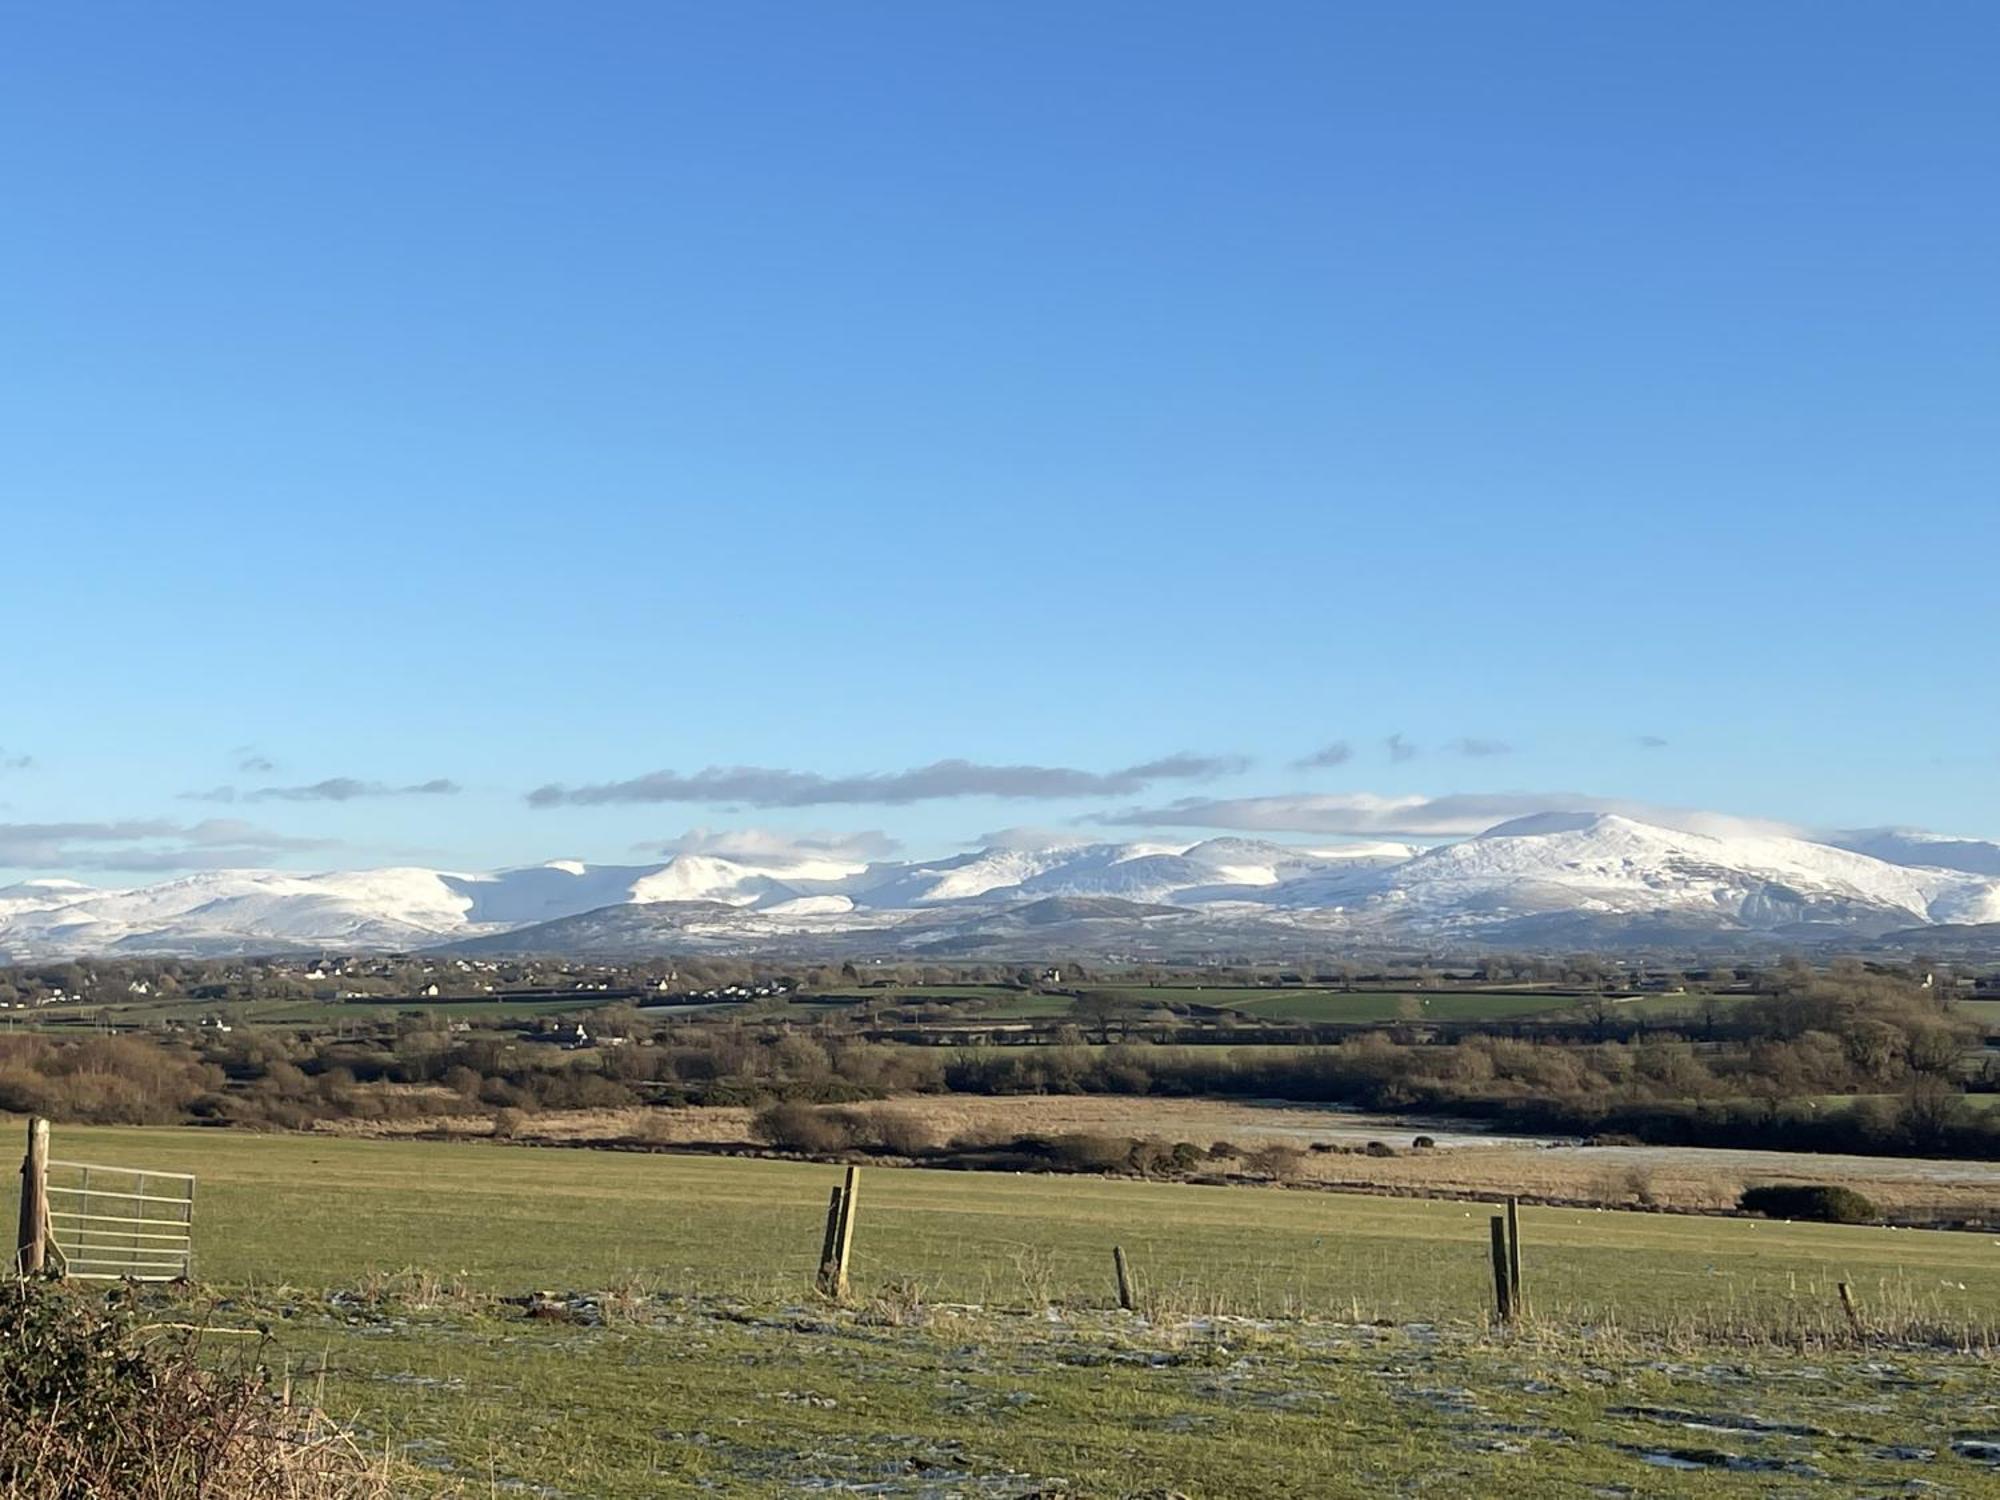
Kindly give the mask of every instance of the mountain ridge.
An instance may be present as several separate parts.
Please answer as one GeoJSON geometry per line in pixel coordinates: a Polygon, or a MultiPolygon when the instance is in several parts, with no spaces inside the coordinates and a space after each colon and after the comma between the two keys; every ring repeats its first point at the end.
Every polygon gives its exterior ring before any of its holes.
{"type": "Polygon", "coordinates": [[[932,861],[866,861],[822,855],[683,853],[650,865],[591,865],[566,859],[488,873],[404,867],[308,874],[263,870],[210,870],[136,888],[103,890],[56,878],[0,887],[0,954],[18,961],[110,954],[216,955],[327,949],[394,950],[477,944],[479,951],[583,942],[746,949],[824,944],[899,952],[921,945],[998,943],[1039,931],[1047,942],[1088,942],[1115,953],[1124,938],[1185,938],[1191,952],[1251,942],[1296,947],[1399,942],[1568,947],[1597,941],[1766,942],[1877,938],[1895,932],[2000,930],[2000,875],[1983,870],[1989,852],[2000,869],[2000,844],[1888,830],[1816,840],[1763,833],[1699,834],[1608,812],[1536,814],[1433,848],[1363,844],[1317,849],[1230,836],[1185,843],[1107,842],[981,849],[932,861]],[[1930,850],[1943,850],[1950,866],[1918,862],[1930,850]]]}

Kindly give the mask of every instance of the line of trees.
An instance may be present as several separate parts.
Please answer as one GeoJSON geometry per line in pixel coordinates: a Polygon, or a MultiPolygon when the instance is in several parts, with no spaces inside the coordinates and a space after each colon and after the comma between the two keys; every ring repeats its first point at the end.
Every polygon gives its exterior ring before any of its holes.
{"type": "Polygon", "coordinates": [[[1472,1117],[1521,1131],[1692,1144],[2000,1157],[2000,1114],[1972,1108],[1963,1071],[1976,1030],[1920,983],[1852,966],[1781,973],[1770,994],[1738,1004],[1722,1040],[1655,1032],[1637,1040],[1581,1041],[1485,1034],[1442,1043],[1374,1031],[1325,1047],[1254,1048],[1056,1045],[955,1049],[885,1045],[863,1040],[842,1011],[810,1024],[778,1017],[674,1023],[622,1008],[585,1017],[599,1047],[571,1052],[508,1030],[459,1030],[412,1019],[359,1037],[263,1030],[144,1037],[0,1035],[0,1110],[81,1121],[151,1123],[180,1120],[299,1129],[325,1117],[370,1119],[486,1112],[799,1101],[839,1103],[917,1093],[1158,1095],[1277,1098],[1472,1117]]]}

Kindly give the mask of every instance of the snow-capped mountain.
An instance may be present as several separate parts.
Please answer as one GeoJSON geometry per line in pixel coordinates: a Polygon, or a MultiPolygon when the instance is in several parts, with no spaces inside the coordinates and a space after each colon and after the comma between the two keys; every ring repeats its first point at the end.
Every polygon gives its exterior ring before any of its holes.
{"type": "Polygon", "coordinates": [[[2000,923],[2000,872],[1984,867],[1990,844],[1903,833],[1840,834],[1825,842],[1760,834],[1707,836],[1609,814],[1539,814],[1433,849],[1378,843],[1309,848],[1231,837],[1186,844],[1114,843],[987,849],[934,861],[869,863],[823,855],[685,853],[653,865],[598,866],[566,861],[484,874],[404,868],[313,874],[222,870],[120,891],[49,879],[0,888],[0,956],[22,959],[116,953],[220,954],[310,949],[405,949],[468,943],[490,950],[599,951],[832,946],[888,952],[987,952],[1059,942],[1075,951],[1189,953],[1417,942],[1569,947],[1626,942],[1715,943],[1866,939],[1897,930],[2000,923]]]}
{"type": "Polygon", "coordinates": [[[684,855],[659,866],[588,866],[572,860],[490,874],[463,874],[411,868],[305,875],[265,871],[215,871],[130,890],[100,891],[64,883],[41,902],[26,885],[0,890],[0,951],[23,955],[130,952],[231,953],[331,946],[356,949],[412,949],[459,936],[515,929],[607,906],[637,902],[721,901],[735,904],[780,903],[797,897],[778,870],[745,866],[707,855],[684,855]]]}
{"type": "Polygon", "coordinates": [[[76,881],[61,879],[41,879],[0,887],[0,922],[16,914],[56,909],[100,894],[98,889],[76,881]]]}
{"type": "MultiPolygon", "coordinates": [[[[2000,880],[1941,869],[1899,865],[1808,840],[1761,835],[1712,836],[1683,832],[1610,814],[1543,814],[1503,824],[1474,839],[1435,848],[1349,887],[1350,898],[1368,915],[1435,930],[1495,928],[1553,914],[1694,919],[1726,929],[1787,934],[1819,926],[1876,932],[1930,923],[2000,921],[2000,880]]],[[[1322,888],[1311,893],[1317,906],[1334,893],[1322,888]]]]}

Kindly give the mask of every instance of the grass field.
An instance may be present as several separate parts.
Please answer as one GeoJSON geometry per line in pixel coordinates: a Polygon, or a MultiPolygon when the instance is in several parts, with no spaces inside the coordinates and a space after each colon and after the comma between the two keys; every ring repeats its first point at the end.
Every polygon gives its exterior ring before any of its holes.
{"type": "MultiPolygon", "coordinates": [[[[261,1281],[328,1286],[372,1272],[418,1266],[500,1293],[550,1283],[597,1288],[633,1276],[670,1279],[681,1290],[740,1295],[804,1287],[816,1260],[827,1192],[839,1171],[829,1166],[735,1158],[166,1129],[59,1127],[55,1156],[198,1173],[203,1278],[235,1287],[261,1281]]],[[[1241,1314],[1336,1311],[1397,1319],[1477,1318],[1488,1296],[1484,1213],[1474,1205],[1249,1187],[1206,1187],[1078,1177],[877,1169],[866,1172],[866,1227],[857,1251],[862,1279],[919,1281],[935,1298],[983,1302],[1021,1300],[1027,1262],[1037,1290],[1067,1302],[1103,1302],[1110,1244],[1124,1243],[1159,1294],[1182,1304],[1241,1314]]],[[[1661,1326],[1699,1310],[1731,1309],[1753,1318],[1800,1306],[1839,1279],[1875,1289],[1897,1283],[1942,1319],[1975,1319],[2000,1307],[2000,1259],[1982,1236],[1544,1208],[1531,1213],[1538,1302],[1574,1322],[1615,1315],[1629,1327],[1661,1326]]]]}
{"type": "Polygon", "coordinates": [[[1399,1020],[1509,1020],[1574,1009],[1578,1003],[1574,996],[1501,993],[1451,992],[1356,992],[1296,990],[1263,993],[1256,999],[1222,1002],[1247,1015],[1260,1018],[1320,1022],[1389,1022],[1399,1020]]]}
{"type": "Polygon", "coordinates": [[[858,1308],[833,1310],[809,1292],[833,1167],[769,1161],[194,1131],[57,1128],[56,1156],[198,1172],[200,1276],[224,1296],[217,1321],[276,1329],[275,1359],[326,1370],[325,1403],[376,1443],[421,1464],[431,1489],[607,1497],[857,1489],[888,1495],[1125,1495],[1171,1487],[1190,1495],[1584,1494],[1609,1483],[1636,1494],[1754,1493],[1775,1477],[1833,1496],[1919,1477],[1966,1494],[2000,1492],[1994,1472],[1949,1446],[1995,1417],[1987,1361],[1942,1349],[1815,1351],[1811,1361],[1721,1339],[1755,1330],[1813,1336],[1840,1327],[1832,1283],[1849,1281],[1868,1310],[1970,1329],[2000,1308],[2000,1261],[1982,1236],[1558,1210],[1523,1211],[1528,1270],[1540,1331],[1517,1340],[1488,1334],[1486,1213],[1474,1205],[1246,1188],[874,1169],[862,1173],[855,1276],[858,1308]],[[538,1289],[577,1294],[577,1322],[533,1322],[491,1299],[538,1289]],[[1112,1313],[1111,1244],[1132,1253],[1147,1315],[1112,1313]],[[1717,1407],[1822,1436],[1681,1420],[1717,1407]],[[1932,1450],[1925,1463],[1881,1456],[1899,1442],[1932,1450]]]}
{"type": "Polygon", "coordinates": [[[1004,999],[1025,993],[1012,985],[985,984],[927,985],[836,986],[820,991],[801,991],[800,999],[819,999],[846,1004],[883,1001],[960,1000],[1004,999]]]}
{"type": "Polygon", "coordinates": [[[1977,999],[1958,1002],[1959,1009],[1966,1015],[1995,1031],[2000,1031],[2000,999],[1977,999]]]}
{"type": "MultiPolygon", "coordinates": [[[[1577,994],[1508,990],[1355,990],[1303,987],[1090,987],[1083,994],[1110,996],[1138,1010],[1178,1003],[1218,1007],[1260,1020],[1373,1024],[1409,1020],[1457,1022],[1553,1019],[1575,1014],[1583,1001],[1577,994]]],[[[1687,994],[1650,994],[1614,1000],[1611,1010],[1614,1016],[1660,1019],[1698,1015],[1706,996],[1687,994]]],[[[1075,1015],[1079,1003],[1064,995],[1020,994],[980,1013],[984,1017],[1004,1019],[1043,1019],[1075,1015]]],[[[1725,1009],[1745,997],[1727,996],[1717,1000],[1725,1009]]]]}
{"type": "Polygon", "coordinates": [[[982,1006],[971,1019],[982,1021],[997,1020],[1003,1021],[1057,1019],[1073,1017],[1077,1012],[1077,999],[1071,995],[1031,992],[1015,992],[988,1005],[982,1006]]]}
{"type": "MultiPolygon", "coordinates": [[[[1576,1007],[1575,996],[1516,992],[1348,990],[1298,987],[1090,987],[1082,991],[1082,1001],[1098,996],[1116,1000],[1137,1013],[1178,1004],[1221,1008],[1259,1019],[1286,1021],[1372,1023],[1404,1019],[1465,1020],[1506,1020],[1543,1015],[1576,1007]]],[[[978,1012],[980,1019],[1018,1020],[1066,1018],[1088,1009],[1078,998],[1063,994],[1015,993],[978,1012]]]]}

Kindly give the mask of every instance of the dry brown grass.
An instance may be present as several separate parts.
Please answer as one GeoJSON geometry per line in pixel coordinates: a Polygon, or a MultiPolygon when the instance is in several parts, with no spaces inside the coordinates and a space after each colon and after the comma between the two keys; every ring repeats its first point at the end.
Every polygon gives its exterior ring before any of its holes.
{"type": "MultiPolygon", "coordinates": [[[[748,1125],[755,1111],[736,1106],[671,1109],[636,1106],[622,1108],[515,1112],[518,1127],[513,1139],[528,1143],[572,1144],[581,1142],[614,1141],[662,1145],[690,1144],[747,1145],[753,1141],[748,1125]]],[[[495,1111],[483,1111],[394,1120],[331,1119],[314,1122],[314,1132],[338,1136],[383,1139],[441,1134],[456,1137],[492,1136],[495,1111]]]]}

